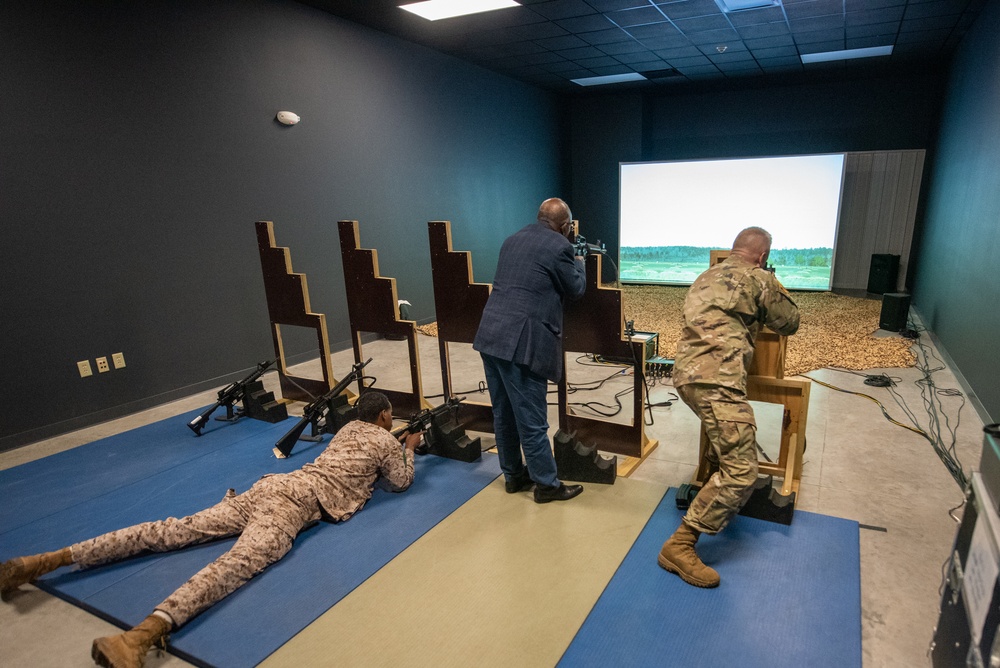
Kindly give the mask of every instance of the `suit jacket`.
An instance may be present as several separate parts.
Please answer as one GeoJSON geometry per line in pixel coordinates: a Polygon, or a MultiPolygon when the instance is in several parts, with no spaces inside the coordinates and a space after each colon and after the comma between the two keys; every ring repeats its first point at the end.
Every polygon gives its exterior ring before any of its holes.
{"type": "Polygon", "coordinates": [[[586,270],[583,262],[574,260],[574,247],[564,236],[539,223],[533,223],[505,240],[500,252],[494,283],[473,346],[475,350],[504,360],[527,366],[532,372],[556,383],[560,378],[563,364],[562,338],[563,300],[578,300],[586,290],[586,270]]]}

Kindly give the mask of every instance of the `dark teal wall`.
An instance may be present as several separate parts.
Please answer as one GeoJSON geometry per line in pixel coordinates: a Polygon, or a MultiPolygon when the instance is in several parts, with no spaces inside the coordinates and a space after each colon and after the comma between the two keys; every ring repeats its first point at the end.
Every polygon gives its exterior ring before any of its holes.
{"type": "Polygon", "coordinates": [[[1000,345],[1000,283],[996,271],[1000,250],[1000,130],[1000,48],[995,41],[1000,29],[1000,3],[989,3],[964,39],[952,68],[935,163],[930,176],[927,207],[914,289],[914,305],[975,392],[994,422],[1000,419],[1000,345]]]}
{"type": "MultiPolygon", "coordinates": [[[[295,271],[307,273],[313,309],[326,314],[333,347],[348,346],[345,292],[336,227],[337,219],[359,219],[362,246],[378,248],[382,274],[396,278],[400,295],[413,303],[412,316],[423,321],[434,319],[426,221],[452,219],[455,248],[473,251],[477,280],[491,280],[500,243],[507,234],[532,220],[539,201],[561,192],[559,112],[553,96],[477,67],[383,35],[289,0],[190,0],[106,1],[8,0],[0,4],[0,166],[2,372],[8,406],[0,414],[0,450],[214,386],[273,354],[253,221],[274,220],[277,244],[290,247],[295,271]],[[81,380],[75,362],[122,351],[128,368],[81,380]],[[301,115],[301,124],[288,129],[272,120],[281,108],[301,115]]],[[[307,355],[305,346],[289,353],[307,355]]]]}

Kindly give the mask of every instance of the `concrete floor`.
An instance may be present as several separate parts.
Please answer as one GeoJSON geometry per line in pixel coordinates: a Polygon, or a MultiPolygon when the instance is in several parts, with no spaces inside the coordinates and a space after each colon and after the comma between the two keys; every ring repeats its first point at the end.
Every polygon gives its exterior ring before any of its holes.
{"type": "MultiPolygon", "coordinates": [[[[796,508],[859,521],[864,526],[860,531],[863,657],[865,668],[928,666],[927,650],[937,620],[942,567],[949,554],[958,524],[948,511],[962,505],[963,493],[925,439],[886,420],[874,402],[812,383],[802,484],[796,508]]],[[[0,605],[0,664],[12,666],[88,666],[91,639],[119,631],[113,625],[28,585],[11,602],[0,605]]],[[[698,422],[688,408],[677,400],[670,406],[654,408],[647,433],[660,443],[630,477],[675,486],[691,479],[697,461],[698,422]]],[[[123,418],[0,454],[1,470],[212,403],[216,395],[212,390],[123,418]]],[[[378,387],[406,389],[409,375],[404,342],[378,341],[365,346],[364,355],[375,358],[365,372],[378,378],[378,387]]],[[[982,443],[982,422],[969,404],[962,411],[954,448],[967,475],[978,466],[982,443]]],[[[826,369],[809,373],[813,378],[877,398],[897,421],[908,421],[886,389],[866,386],[861,375],[826,369]]],[[[455,391],[474,390],[483,379],[482,365],[470,346],[451,345],[455,391]]],[[[929,422],[917,381],[924,375],[914,368],[883,370],[897,380],[896,389],[924,428],[929,422]]],[[[419,336],[424,396],[431,397],[441,392],[437,340],[419,336]]],[[[781,411],[763,404],[756,406],[760,443],[772,457],[776,457],[781,411]]],[[[614,405],[614,394],[631,385],[631,378],[619,374],[598,390],[573,393],[569,401],[596,401],[614,405]]],[[[604,378],[618,371],[615,367],[580,365],[568,354],[571,384],[604,378]]],[[[150,654],[147,665],[156,668],[190,665],[174,656],[150,654]]],[[[649,394],[653,404],[675,398],[669,385],[659,380],[649,394]]],[[[351,350],[333,354],[335,374],[342,376],[354,360],[351,350]]],[[[958,388],[954,375],[945,367],[932,376],[938,388],[958,388]]],[[[959,398],[943,396],[944,413],[954,427],[958,414],[959,398]]],[[[318,362],[296,366],[297,374],[318,377],[318,362]]],[[[277,389],[277,376],[272,372],[263,377],[268,388],[277,389]]],[[[549,406],[553,434],[557,423],[555,406],[549,406]]],[[[631,394],[623,397],[627,413],[631,407],[631,394]]],[[[303,404],[295,404],[290,412],[298,415],[303,404]]],[[[486,394],[468,397],[486,402],[486,394]]],[[[941,366],[941,361],[931,360],[930,368],[941,366]]]]}

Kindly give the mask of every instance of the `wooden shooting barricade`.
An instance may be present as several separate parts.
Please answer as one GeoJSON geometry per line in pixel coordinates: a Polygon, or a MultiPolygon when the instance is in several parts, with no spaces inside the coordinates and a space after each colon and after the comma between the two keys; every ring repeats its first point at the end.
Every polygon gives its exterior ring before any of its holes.
{"type": "Polygon", "coordinates": [[[338,382],[334,377],[325,318],[324,314],[311,312],[306,278],[304,274],[292,272],[289,248],[276,247],[272,221],[259,221],[255,224],[275,353],[278,360],[279,382],[284,399],[308,402],[334,388],[338,382]],[[288,372],[281,332],[281,325],[296,326],[315,330],[323,378],[317,379],[293,376],[288,372]]]}
{"type": "Polygon", "coordinates": [[[649,439],[644,430],[643,414],[646,398],[646,388],[643,378],[645,358],[645,341],[638,339],[628,340],[624,328],[624,315],[621,289],[600,286],[602,257],[599,253],[586,256],[587,288],[583,298],[564,307],[563,354],[567,351],[586,353],[612,358],[633,359],[634,405],[630,424],[617,423],[602,419],[573,414],[568,405],[568,384],[564,358],[564,373],[558,385],[559,426],[562,431],[574,434],[576,439],[587,446],[596,445],[599,450],[625,455],[626,459],[619,464],[618,475],[627,477],[659,443],[654,439],[649,439]]]}
{"type": "MultiPolygon", "coordinates": [[[[452,251],[450,221],[430,221],[428,225],[429,241],[444,400],[449,401],[454,395],[450,364],[449,343],[473,344],[491,289],[490,283],[473,283],[471,255],[468,251],[452,251]]],[[[493,433],[493,417],[491,405],[467,400],[462,403],[459,420],[465,429],[493,433]]]]}
{"type": "MultiPolygon", "coordinates": [[[[747,396],[748,400],[780,404],[784,407],[782,422],[779,457],[777,462],[759,461],[759,472],[782,479],[781,495],[786,496],[793,492],[798,493],[801,477],[809,399],[810,382],[783,378],[787,338],[767,328],[762,328],[756,339],[753,359],[749,370],[747,396]]],[[[700,464],[693,480],[700,484],[706,482],[711,473],[707,458],[708,440],[703,427],[700,434],[700,464]]],[[[716,264],[728,257],[730,251],[711,251],[711,265],[716,264]]]]}
{"type": "MultiPolygon", "coordinates": [[[[363,332],[367,332],[395,338],[405,338],[408,344],[411,384],[411,392],[381,388],[376,388],[388,397],[392,405],[395,417],[407,417],[413,413],[431,406],[422,395],[421,380],[415,321],[400,319],[395,279],[379,276],[377,253],[374,249],[360,249],[358,222],[343,220],[338,223],[352,340],[356,364],[363,360],[361,336],[363,332]]],[[[364,388],[359,379],[359,392],[364,388]]]]}

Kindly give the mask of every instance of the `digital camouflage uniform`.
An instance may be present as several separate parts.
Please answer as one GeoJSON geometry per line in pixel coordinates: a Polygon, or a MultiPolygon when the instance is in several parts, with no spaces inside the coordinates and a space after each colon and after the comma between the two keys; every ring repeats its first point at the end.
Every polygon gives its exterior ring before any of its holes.
{"type": "Polygon", "coordinates": [[[343,427],[315,461],[292,473],[265,475],[247,491],[238,495],[231,488],[219,504],[190,516],[140,524],[91,539],[71,546],[74,562],[85,568],[117,561],[146,552],[165,552],[234,535],[241,535],[231,549],[192,577],[156,608],[168,613],[178,627],[228,595],[287,553],[298,533],[308,524],[317,520],[344,521],[360,510],[370,497],[375,483],[390,491],[404,491],[414,479],[413,457],[404,457],[401,443],[380,426],[355,420],[343,427]]]}
{"type": "Polygon", "coordinates": [[[714,534],[721,531],[747,500],[758,477],[756,427],[752,408],[746,399],[747,377],[754,350],[755,339],[763,325],[782,335],[795,334],[799,325],[798,308],[773,274],[733,255],[699,276],[688,291],[684,305],[684,323],[675,358],[674,384],[681,398],[701,419],[709,441],[708,458],[713,467],[718,467],[691,503],[683,521],[700,532],[714,534]]]}

